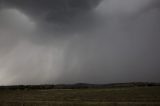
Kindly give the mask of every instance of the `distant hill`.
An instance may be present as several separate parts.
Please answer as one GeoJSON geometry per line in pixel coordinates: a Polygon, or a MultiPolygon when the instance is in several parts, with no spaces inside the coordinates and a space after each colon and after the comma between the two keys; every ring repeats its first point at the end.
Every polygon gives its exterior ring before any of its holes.
{"type": "Polygon", "coordinates": [[[144,82],[133,82],[129,83],[119,83],[103,84],[92,84],[84,83],[68,84],[61,84],[53,85],[55,84],[51,85],[18,85],[4,86],[0,86],[0,90],[22,90],[37,89],[79,89],[94,88],[112,88],[127,87],[136,87],[149,86],[147,87],[152,86],[160,86],[160,83],[156,83],[144,82]]]}

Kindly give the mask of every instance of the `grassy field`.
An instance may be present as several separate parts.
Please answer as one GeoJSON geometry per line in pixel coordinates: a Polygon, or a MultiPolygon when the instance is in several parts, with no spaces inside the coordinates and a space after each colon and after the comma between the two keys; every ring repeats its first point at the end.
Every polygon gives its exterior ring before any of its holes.
{"type": "Polygon", "coordinates": [[[0,106],[160,106],[160,87],[132,87],[128,88],[116,88],[96,89],[59,89],[41,90],[1,90],[0,93],[0,106]]]}

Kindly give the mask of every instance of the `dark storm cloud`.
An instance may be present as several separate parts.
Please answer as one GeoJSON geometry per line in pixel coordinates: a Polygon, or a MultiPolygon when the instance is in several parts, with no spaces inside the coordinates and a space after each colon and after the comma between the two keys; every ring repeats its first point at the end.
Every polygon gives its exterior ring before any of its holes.
{"type": "Polygon", "coordinates": [[[159,38],[160,32],[160,17],[159,0],[0,0],[0,5],[1,9],[0,14],[0,84],[29,84],[52,83],[74,83],[78,82],[101,83],[123,82],[136,81],[152,81],[159,82],[160,58],[159,38]]]}
{"type": "Polygon", "coordinates": [[[75,15],[84,13],[85,12],[90,10],[91,9],[96,7],[100,1],[101,0],[44,0],[46,1],[42,0],[5,0],[1,1],[1,4],[8,7],[9,6],[13,8],[16,8],[22,10],[22,11],[30,14],[36,17],[45,18],[49,21],[50,20],[54,21],[55,22],[59,22],[68,21],[74,17],[75,15]]]}
{"type": "Polygon", "coordinates": [[[13,8],[20,10],[23,13],[29,16],[32,20],[36,21],[38,25],[37,26],[41,27],[41,31],[43,31],[39,33],[43,33],[47,35],[49,35],[45,33],[48,32],[53,31],[49,29],[57,29],[56,30],[56,32],[54,31],[54,33],[61,33],[59,35],[60,37],[64,35],[71,35],[74,31],[76,32],[77,31],[82,32],[80,31],[90,30],[91,27],[94,26],[95,17],[93,12],[94,10],[98,5],[101,1],[102,0],[44,0],[3,0],[1,1],[2,7],[13,8]],[[47,27],[46,25],[47,23],[47,27]]]}

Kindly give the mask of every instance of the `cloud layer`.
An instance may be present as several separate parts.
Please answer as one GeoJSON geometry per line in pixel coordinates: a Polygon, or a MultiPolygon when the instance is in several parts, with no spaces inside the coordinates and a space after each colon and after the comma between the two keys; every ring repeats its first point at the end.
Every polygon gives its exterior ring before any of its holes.
{"type": "Polygon", "coordinates": [[[0,11],[0,84],[4,85],[9,84],[26,84],[59,83],[75,83],[79,82],[94,83],[131,82],[129,81],[148,81],[159,82],[160,68],[160,50],[159,46],[160,24],[159,1],[157,0],[102,0],[103,1],[95,0],[56,0],[52,1],[48,0],[7,0],[3,1],[1,0],[0,3],[1,10],[0,11]]]}

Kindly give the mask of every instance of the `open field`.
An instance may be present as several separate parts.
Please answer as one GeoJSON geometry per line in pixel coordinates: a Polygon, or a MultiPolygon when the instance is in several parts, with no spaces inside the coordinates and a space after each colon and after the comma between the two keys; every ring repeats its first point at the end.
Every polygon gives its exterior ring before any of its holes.
{"type": "Polygon", "coordinates": [[[85,89],[58,89],[40,90],[0,90],[0,106],[160,106],[160,88],[159,86],[155,86],[153,87],[129,87],[119,88],[91,89],[93,88],[85,89]]]}

